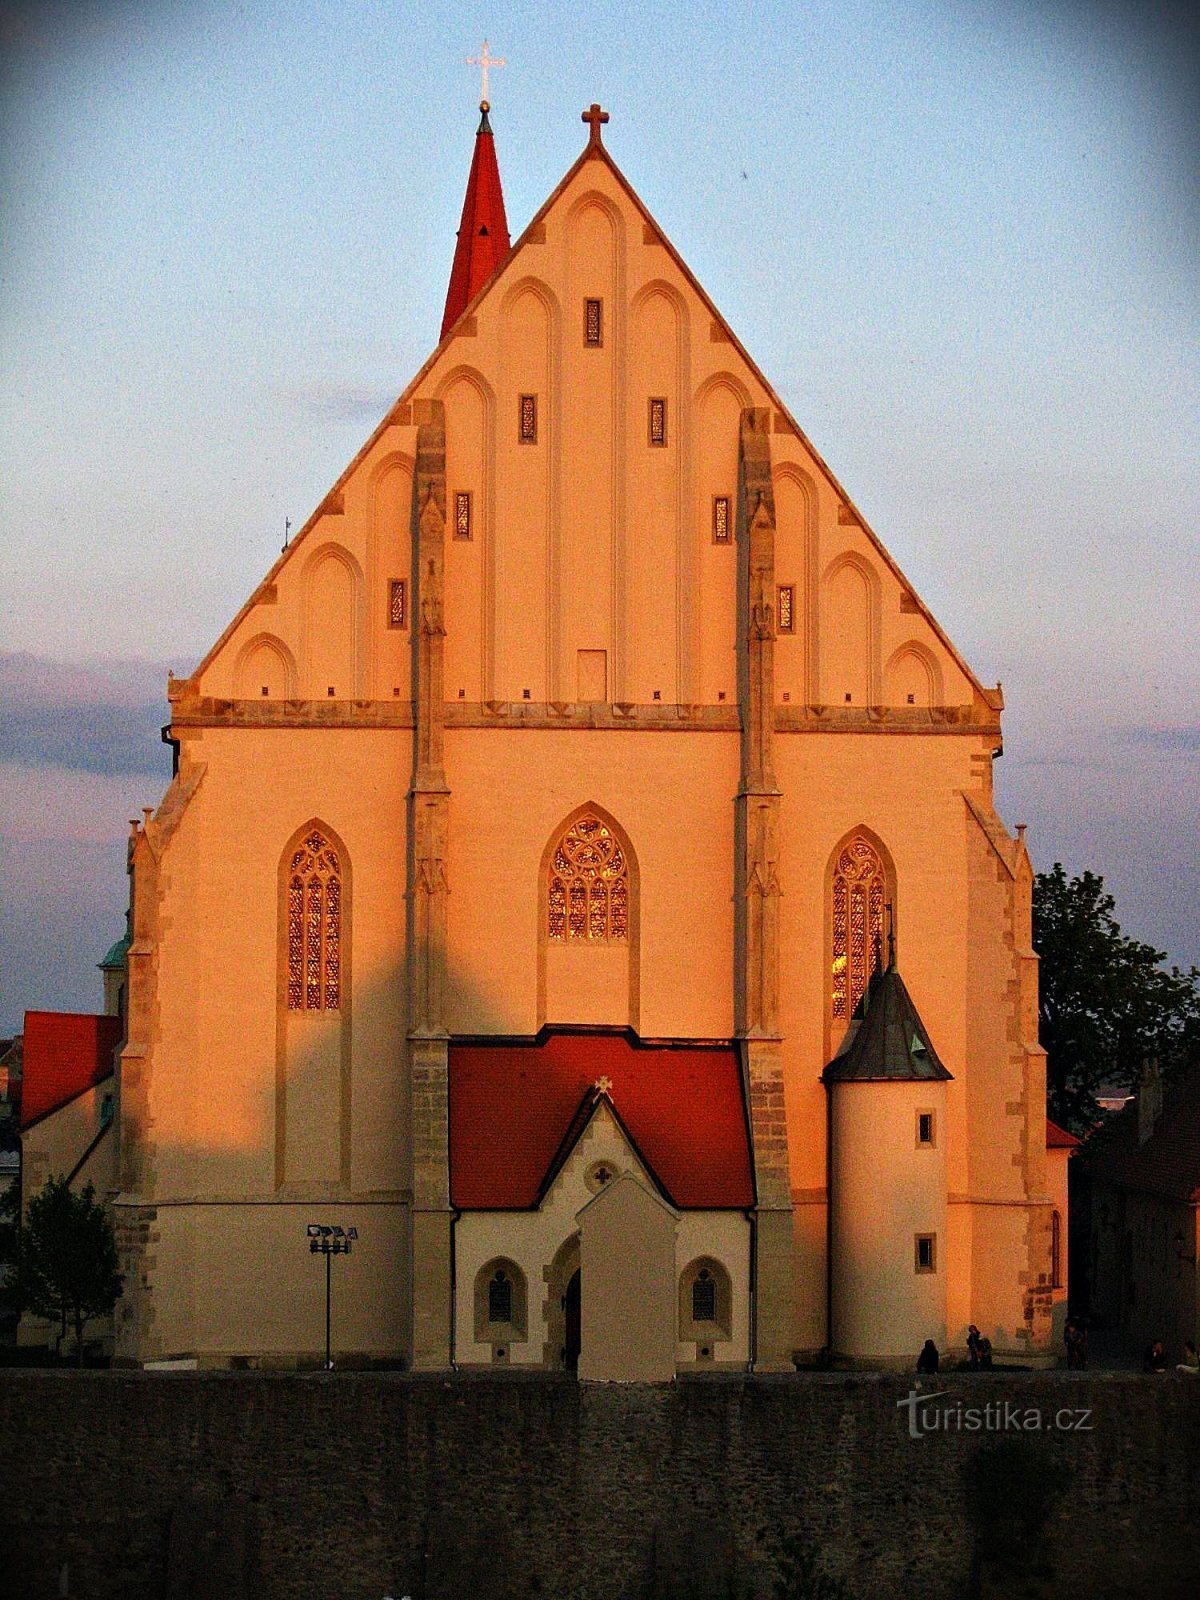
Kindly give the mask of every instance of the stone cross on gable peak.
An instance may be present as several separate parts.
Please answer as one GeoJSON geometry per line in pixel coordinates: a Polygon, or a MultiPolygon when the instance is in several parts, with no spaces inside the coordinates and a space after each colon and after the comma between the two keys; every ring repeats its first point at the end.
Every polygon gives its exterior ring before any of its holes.
{"type": "Polygon", "coordinates": [[[594,1087],[598,1092],[607,1094],[612,1088],[612,1080],[606,1076],[602,1076],[594,1082],[594,1087]]]}
{"type": "Polygon", "coordinates": [[[466,64],[481,67],[481,109],[489,110],[489,88],[488,77],[489,69],[495,67],[503,67],[507,64],[505,59],[492,57],[489,52],[489,42],[485,37],[480,56],[473,58],[466,58],[466,64]]]}
{"type": "Polygon", "coordinates": [[[589,147],[599,147],[602,143],[600,128],[610,120],[609,114],[597,103],[593,103],[581,116],[582,121],[589,124],[590,129],[589,140],[589,147]]]}

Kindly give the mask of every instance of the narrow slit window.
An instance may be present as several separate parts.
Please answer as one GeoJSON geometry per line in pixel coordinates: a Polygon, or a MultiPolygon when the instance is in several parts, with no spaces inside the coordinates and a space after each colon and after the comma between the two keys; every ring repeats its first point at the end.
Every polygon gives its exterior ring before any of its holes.
{"type": "Polygon", "coordinates": [[[538,425],[537,410],[537,396],[533,394],[522,394],[519,398],[519,442],[526,444],[535,444],[537,440],[538,425]]]}
{"type": "Polygon", "coordinates": [[[930,1147],[934,1146],[934,1115],[932,1111],[917,1112],[917,1142],[919,1146],[930,1147]]]}
{"type": "Polygon", "coordinates": [[[455,497],[455,507],[454,538],[460,540],[470,540],[472,536],[472,494],[468,491],[457,491],[455,497]]]}
{"type": "Polygon", "coordinates": [[[498,1269],[488,1285],[488,1323],[508,1324],[512,1322],[512,1308],[513,1304],[512,1283],[503,1269],[498,1269]]]}
{"type": "Polygon", "coordinates": [[[717,496],[713,498],[712,521],[712,543],[724,545],[732,542],[731,533],[730,498],[726,496],[717,496]]]}
{"type": "Polygon", "coordinates": [[[782,634],[792,634],[794,630],[794,585],[778,585],[777,602],[777,631],[782,634]]]}
{"type": "Polygon", "coordinates": [[[389,627],[402,629],[407,626],[407,588],[406,581],[401,579],[392,579],[389,588],[389,627]]]}
{"type": "Polygon", "coordinates": [[[708,1269],[702,1269],[692,1285],[692,1318],[694,1322],[715,1322],[717,1314],[716,1282],[708,1269]]]}
{"type": "Polygon", "coordinates": [[[936,1234],[917,1234],[915,1238],[915,1269],[917,1273],[932,1273],[936,1271],[936,1234]]]}
{"type": "Polygon", "coordinates": [[[584,304],[584,344],[590,347],[601,347],[603,343],[603,324],[602,301],[597,298],[586,298],[584,304]]]}
{"type": "Polygon", "coordinates": [[[649,401],[649,444],[653,447],[665,447],[667,442],[667,400],[661,397],[652,397],[649,401]]]}

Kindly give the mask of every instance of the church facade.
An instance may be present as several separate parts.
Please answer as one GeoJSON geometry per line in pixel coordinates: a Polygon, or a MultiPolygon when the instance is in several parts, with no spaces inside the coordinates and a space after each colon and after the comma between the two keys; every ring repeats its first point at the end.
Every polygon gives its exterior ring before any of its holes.
{"type": "Polygon", "coordinates": [[[335,1356],[435,1368],[498,1364],[650,1379],[702,1366],[783,1370],[812,1359],[908,1366],[925,1338],[956,1346],[974,1322],[1002,1356],[1039,1361],[1050,1349],[1051,1221],[1027,853],[992,808],[1002,698],[973,675],[615,165],[592,107],[586,148],[512,247],[486,106],[476,143],[440,344],[192,676],[168,688],[177,771],[162,804],[133,830],[127,1033],[119,1069],[119,1171],[114,1211],[127,1282],[115,1329],[119,1362],[305,1363],[323,1348],[324,1274],[306,1244],[311,1223],[356,1229],[353,1251],[333,1265],[335,1356]]]}

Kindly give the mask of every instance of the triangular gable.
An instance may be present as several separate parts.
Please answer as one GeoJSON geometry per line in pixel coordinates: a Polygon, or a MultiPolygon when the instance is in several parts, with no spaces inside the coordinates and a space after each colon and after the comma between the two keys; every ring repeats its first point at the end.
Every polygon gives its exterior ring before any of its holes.
{"type": "Polygon", "coordinates": [[[606,1092],[592,1087],[586,1092],[538,1189],[536,1205],[539,1209],[600,1111],[606,1111],[633,1159],[641,1168],[662,1200],[674,1209],[674,1203],[662,1182],[641,1150],[606,1092]]]}
{"type": "Polygon", "coordinates": [[[632,1185],[670,1216],[675,1222],[680,1219],[681,1213],[658,1191],[644,1183],[636,1174],[630,1171],[624,1171],[590,1198],[576,1215],[576,1220],[581,1222],[585,1214],[594,1208],[603,1206],[624,1186],[632,1185]]]}
{"type": "Polygon", "coordinates": [[[274,564],[194,670],[193,682],[209,667],[255,605],[258,594],[272,582],[332,506],[338,506],[343,489],[389,427],[408,424],[407,408],[446,347],[469,323],[474,313],[516,267],[530,244],[540,240],[544,221],[581,171],[592,161],[602,161],[647,227],[758,382],[789,429],[828,480],[853,522],[861,531],[981,700],[996,712],[1004,703],[999,688],[989,689],[982,684],[824,460],[650,212],[604,145],[598,140],[586,146],[532,218],[509,253],[471,299],[274,564]]]}

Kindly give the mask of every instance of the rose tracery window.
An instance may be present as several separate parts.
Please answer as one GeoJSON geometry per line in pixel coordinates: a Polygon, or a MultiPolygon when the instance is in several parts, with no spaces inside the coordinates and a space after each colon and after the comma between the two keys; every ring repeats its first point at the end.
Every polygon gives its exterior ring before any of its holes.
{"type": "Polygon", "coordinates": [[[884,935],[885,876],[881,859],[867,839],[857,835],[842,849],[835,864],[832,895],[832,1014],[835,1019],[849,1020],[856,1008],[879,961],[884,935]]]}
{"type": "Polygon", "coordinates": [[[623,848],[609,827],[595,815],[585,813],[565,832],[555,849],[551,863],[548,890],[548,936],[552,941],[606,943],[627,941],[629,922],[628,864],[623,848]]]}
{"type": "Polygon", "coordinates": [[[320,831],[312,830],[294,852],[289,868],[287,896],[288,954],[288,1009],[292,1011],[336,1011],[340,1009],[341,987],[342,891],[341,869],[337,853],[320,831]]]}

